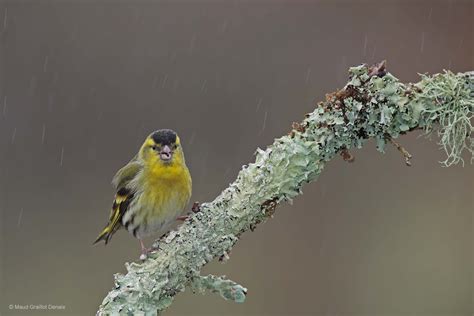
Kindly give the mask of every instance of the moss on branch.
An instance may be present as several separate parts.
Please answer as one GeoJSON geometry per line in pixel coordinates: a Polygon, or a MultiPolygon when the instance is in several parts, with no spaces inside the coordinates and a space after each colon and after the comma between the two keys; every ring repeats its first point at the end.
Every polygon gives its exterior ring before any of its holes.
{"type": "Polygon", "coordinates": [[[463,161],[462,152],[467,152],[473,160],[474,148],[472,119],[474,107],[474,73],[455,74],[448,72],[431,76],[422,75],[420,83],[406,85],[386,71],[384,62],[370,67],[363,65],[351,68],[349,81],[343,89],[327,95],[326,100],[319,103],[314,111],[307,114],[302,122],[294,124],[289,134],[277,139],[264,150],[257,148],[255,162],[243,167],[236,180],[213,201],[200,206],[201,211],[191,216],[175,231],[170,232],[159,241],[160,250],[151,254],[143,263],[126,264],[127,275],[115,274],[115,286],[104,299],[98,311],[98,315],[155,315],[166,309],[172,302],[175,296],[187,287],[200,291],[208,289],[234,301],[244,301],[246,289],[231,281],[213,276],[202,277],[199,270],[214,258],[225,257],[242,234],[272,216],[278,203],[291,200],[301,193],[301,188],[305,183],[315,180],[329,160],[340,154],[347,158],[349,148],[360,148],[370,138],[376,139],[378,151],[383,151],[387,142],[392,142],[400,135],[416,129],[422,129],[428,132],[436,131],[440,137],[440,144],[448,155],[444,164],[448,166],[463,161]]]}

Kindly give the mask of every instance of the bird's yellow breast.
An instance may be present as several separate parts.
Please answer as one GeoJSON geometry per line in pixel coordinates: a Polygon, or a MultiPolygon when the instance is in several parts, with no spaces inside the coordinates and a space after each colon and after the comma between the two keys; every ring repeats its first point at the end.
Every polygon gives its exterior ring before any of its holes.
{"type": "Polygon", "coordinates": [[[148,168],[150,170],[144,171],[149,174],[145,178],[145,186],[152,187],[164,187],[161,189],[165,191],[168,190],[190,190],[191,180],[187,167],[183,165],[174,164],[172,165],[157,164],[153,166],[148,168]]]}
{"type": "Polygon", "coordinates": [[[143,184],[144,189],[141,198],[144,205],[147,205],[151,212],[150,217],[173,218],[179,216],[185,207],[189,200],[192,186],[190,174],[186,166],[182,164],[172,164],[168,165],[160,164],[156,164],[145,169],[144,171],[143,184]]]}

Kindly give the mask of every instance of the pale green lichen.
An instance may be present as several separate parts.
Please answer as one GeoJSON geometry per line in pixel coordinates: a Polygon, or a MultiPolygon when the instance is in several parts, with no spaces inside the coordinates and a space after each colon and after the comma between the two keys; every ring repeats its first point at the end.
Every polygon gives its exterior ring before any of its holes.
{"type": "Polygon", "coordinates": [[[247,289],[231,280],[225,278],[225,276],[219,277],[212,275],[208,275],[206,276],[197,276],[193,278],[190,284],[191,289],[196,293],[204,294],[206,290],[218,294],[223,298],[227,300],[231,300],[242,304],[245,300],[247,292],[247,289]]]}
{"type": "MultiPolygon", "coordinates": [[[[416,103],[422,109],[419,111],[425,114],[425,121],[430,122],[434,121],[438,123],[437,132],[439,139],[439,144],[448,157],[442,162],[446,167],[461,162],[464,166],[464,160],[461,155],[465,150],[471,154],[471,163],[474,158],[474,139],[473,135],[474,129],[473,121],[474,115],[473,81],[474,73],[468,73],[464,75],[464,80],[460,79],[460,75],[456,75],[449,71],[445,71],[443,75],[437,75],[430,77],[422,74],[422,80],[417,86],[424,92],[419,94],[416,103]]],[[[431,132],[431,125],[426,125],[425,129],[428,133],[431,132]]]]}
{"type": "MultiPolygon", "coordinates": [[[[218,289],[219,278],[210,276],[200,279],[199,274],[202,267],[215,258],[227,255],[242,233],[253,228],[273,214],[275,205],[283,201],[290,201],[301,192],[302,185],[315,179],[321,172],[327,162],[343,151],[352,148],[359,148],[370,138],[376,138],[378,150],[383,151],[387,141],[414,129],[432,130],[441,122],[440,134],[448,154],[449,164],[460,161],[460,151],[466,149],[472,153],[474,145],[472,141],[472,127],[464,118],[472,118],[473,86],[472,75],[447,73],[430,77],[424,76],[418,85],[404,85],[389,73],[371,71],[366,65],[350,68],[350,80],[342,90],[329,96],[325,102],[321,102],[313,112],[308,114],[298,130],[294,130],[288,135],[277,139],[265,150],[257,149],[255,162],[243,167],[236,180],[212,202],[201,205],[201,211],[193,215],[175,231],[170,233],[159,241],[160,250],[151,254],[142,264],[126,264],[128,274],[115,276],[115,287],[103,301],[98,311],[98,315],[155,315],[168,307],[177,293],[184,291],[186,286],[198,279],[197,288],[218,289]],[[471,143],[461,143],[468,137],[471,143]],[[469,134],[463,138],[462,132],[469,134]]],[[[235,283],[223,283],[232,288],[235,283]]],[[[243,296],[233,297],[240,301],[243,296]]]]}

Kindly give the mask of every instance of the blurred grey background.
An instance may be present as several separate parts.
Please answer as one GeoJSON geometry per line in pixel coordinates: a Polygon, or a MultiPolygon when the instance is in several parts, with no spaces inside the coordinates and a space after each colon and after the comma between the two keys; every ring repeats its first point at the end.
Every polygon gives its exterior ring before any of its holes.
{"type": "MultiPolygon", "coordinates": [[[[345,85],[348,66],[388,60],[388,69],[403,81],[418,81],[418,73],[435,73],[447,68],[456,72],[474,70],[474,1],[212,1],[123,1],[119,3],[90,1],[10,1],[0,4],[0,109],[1,315],[92,315],[113,283],[113,273],[125,271],[124,262],[138,260],[139,242],[121,230],[107,247],[90,245],[107,220],[114,192],[110,184],[114,172],[134,155],[147,133],[160,128],[173,128],[179,132],[194,181],[193,200],[210,201],[235,178],[242,165],[252,161],[254,151],[289,131],[292,122],[301,120],[327,94],[345,85]],[[65,305],[65,311],[9,311],[9,304],[44,304],[65,305]]],[[[376,151],[373,143],[354,153],[357,161],[351,165],[337,158],[329,164],[318,181],[307,185],[292,205],[279,206],[275,218],[242,237],[227,264],[211,263],[204,271],[225,275],[250,288],[245,304],[229,303],[214,295],[180,294],[166,315],[473,315],[473,208],[474,174],[472,165],[444,168],[437,162],[445,158],[435,142],[412,133],[399,140],[414,155],[412,168],[406,167],[400,154],[391,147],[384,156],[376,151]]]]}

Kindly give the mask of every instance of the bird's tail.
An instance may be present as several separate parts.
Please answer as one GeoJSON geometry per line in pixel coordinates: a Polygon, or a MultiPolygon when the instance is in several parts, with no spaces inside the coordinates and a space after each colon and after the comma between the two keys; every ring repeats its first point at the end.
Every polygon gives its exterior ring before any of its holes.
{"type": "Polygon", "coordinates": [[[105,244],[107,244],[110,239],[111,238],[113,233],[111,228],[110,226],[106,226],[96,239],[93,244],[95,244],[102,240],[104,240],[105,244]]]}

